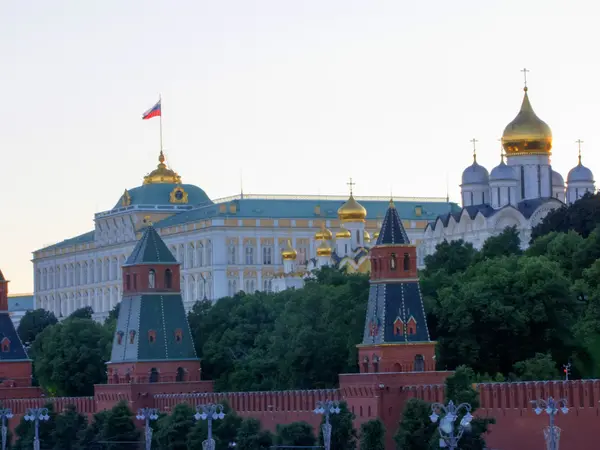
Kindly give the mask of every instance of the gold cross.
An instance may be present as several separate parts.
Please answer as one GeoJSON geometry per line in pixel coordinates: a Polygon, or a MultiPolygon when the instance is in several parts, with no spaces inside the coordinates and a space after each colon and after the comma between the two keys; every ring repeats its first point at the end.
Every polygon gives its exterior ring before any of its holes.
{"type": "Polygon", "coordinates": [[[350,188],[350,195],[354,194],[353,193],[353,187],[355,184],[354,182],[353,184],[352,178],[350,178],[348,183],[347,184],[350,188]]]}
{"type": "Polygon", "coordinates": [[[581,140],[581,139],[577,139],[579,140],[575,141],[578,145],[578,154],[579,164],[581,164],[581,145],[584,141],[581,140]]]}
{"type": "Polygon", "coordinates": [[[470,141],[473,145],[473,154],[474,162],[476,159],[476,144],[478,141],[474,138],[470,141]]]}
{"type": "Polygon", "coordinates": [[[520,71],[524,73],[524,85],[526,89],[527,87],[527,73],[530,72],[528,69],[524,68],[520,71]]]}

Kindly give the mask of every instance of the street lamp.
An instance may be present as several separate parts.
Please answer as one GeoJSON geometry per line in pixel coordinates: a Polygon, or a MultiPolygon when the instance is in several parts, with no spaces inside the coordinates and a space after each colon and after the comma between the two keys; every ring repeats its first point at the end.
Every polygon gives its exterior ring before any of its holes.
{"type": "Polygon", "coordinates": [[[317,406],[313,412],[316,414],[323,414],[325,417],[325,424],[322,425],[322,428],[324,440],[325,450],[330,450],[331,438],[332,427],[329,420],[331,414],[340,414],[339,401],[325,400],[327,401],[317,401],[317,406]]]}
{"type": "Polygon", "coordinates": [[[155,408],[142,408],[137,411],[136,419],[145,421],[145,446],[146,450],[151,450],[152,438],[152,429],[150,425],[150,421],[158,419],[158,410],[155,408]]]}
{"type": "Polygon", "coordinates": [[[4,408],[0,409],[0,414],[2,429],[2,450],[6,450],[7,442],[7,419],[11,419],[13,417],[12,410],[8,408],[4,408]]]}
{"type": "Polygon", "coordinates": [[[534,410],[537,415],[540,415],[544,410],[549,416],[549,426],[544,428],[544,436],[548,450],[558,450],[561,429],[554,425],[556,415],[560,412],[567,414],[569,410],[568,408],[566,399],[555,400],[552,396],[545,400],[541,399],[530,401],[534,406],[534,410]]]}
{"type": "Polygon", "coordinates": [[[452,450],[456,449],[464,431],[469,429],[473,417],[470,412],[472,407],[467,403],[463,403],[457,406],[455,406],[452,400],[446,406],[440,403],[434,403],[432,406],[432,413],[429,417],[433,423],[437,423],[442,413],[444,414],[439,423],[438,430],[440,435],[439,444],[440,448],[448,448],[452,450]],[[455,434],[455,423],[459,415],[462,410],[466,411],[459,424],[458,430],[455,434]]]}
{"type": "Polygon", "coordinates": [[[222,419],[225,417],[223,405],[219,404],[205,404],[201,405],[196,405],[196,413],[193,417],[197,420],[207,420],[208,424],[208,433],[207,440],[203,441],[202,446],[204,450],[215,450],[215,442],[212,438],[212,420],[222,419]]]}
{"type": "Polygon", "coordinates": [[[35,423],[34,450],[40,450],[39,431],[39,421],[47,421],[50,419],[49,412],[48,408],[29,408],[24,418],[27,421],[31,421],[35,423]]]}

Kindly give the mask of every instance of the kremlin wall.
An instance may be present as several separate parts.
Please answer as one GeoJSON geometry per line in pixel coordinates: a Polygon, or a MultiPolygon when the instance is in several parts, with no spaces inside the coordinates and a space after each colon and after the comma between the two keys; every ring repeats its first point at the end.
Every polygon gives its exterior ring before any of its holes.
{"type": "MultiPolygon", "coordinates": [[[[154,407],[167,413],[178,403],[186,402],[192,405],[226,400],[240,416],[258,418],[266,429],[275,430],[277,425],[306,420],[317,430],[322,417],[313,413],[317,400],[344,400],[355,415],[355,428],[370,419],[380,418],[386,426],[386,449],[395,449],[394,439],[405,403],[412,397],[431,402],[444,402],[444,381],[452,372],[434,370],[434,342],[430,340],[416,269],[416,250],[409,240],[394,204],[390,202],[376,244],[372,250],[373,268],[362,343],[358,347],[360,373],[339,374],[339,388],[327,390],[296,390],[273,392],[213,392],[213,382],[201,380],[200,361],[194,348],[179,287],[179,264],[152,225],[146,227],[140,240],[123,266],[123,293],[110,360],[107,364],[108,384],[96,385],[93,397],[67,398],[46,398],[40,388],[31,386],[31,362],[15,330],[7,309],[8,281],[0,274],[0,327],[2,350],[0,354],[0,397],[3,407],[11,408],[15,416],[9,426],[15,428],[28,408],[40,407],[51,401],[59,413],[71,404],[88,417],[125,399],[133,411],[143,407],[154,407]]],[[[557,424],[561,429],[561,448],[583,450],[597,449],[600,438],[600,379],[549,382],[486,383],[473,386],[479,391],[481,404],[475,415],[497,419],[486,439],[489,449],[526,450],[544,447],[543,428],[548,425],[548,415],[535,416],[530,402],[535,399],[566,398],[571,409],[568,414],[557,416],[557,424]]]]}

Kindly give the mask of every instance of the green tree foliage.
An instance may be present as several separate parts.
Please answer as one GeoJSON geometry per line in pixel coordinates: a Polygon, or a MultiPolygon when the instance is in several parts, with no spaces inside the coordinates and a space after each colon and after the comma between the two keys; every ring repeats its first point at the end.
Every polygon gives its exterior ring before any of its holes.
{"type": "Polygon", "coordinates": [[[237,432],[236,445],[236,450],[266,450],[273,445],[273,435],[267,430],[262,430],[260,421],[253,418],[246,419],[243,419],[237,432]]]}
{"type": "Polygon", "coordinates": [[[21,319],[17,331],[22,341],[26,346],[30,346],[38,335],[47,327],[55,324],[59,321],[52,312],[41,309],[37,309],[32,311],[27,311],[21,319]]]}
{"type": "Polygon", "coordinates": [[[571,205],[561,207],[547,214],[541,222],[532,229],[531,240],[532,242],[541,236],[554,232],[559,232],[566,233],[571,229],[585,238],[593,231],[600,222],[600,194],[593,194],[589,193],[571,205]]]}
{"type": "MultiPolygon", "coordinates": [[[[56,415],[53,403],[47,403],[44,407],[48,409],[49,421],[39,421],[39,437],[41,449],[54,449],[56,443],[55,439],[56,415]]],[[[15,430],[16,440],[13,450],[28,450],[33,448],[35,429],[34,423],[27,421],[23,417],[15,430]]]]}
{"type": "Polygon", "coordinates": [[[61,396],[74,396],[93,395],[93,384],[102,383],[106,381],[106,371],[105,364],[109,357],[111,337],[106,329],[93,320],[87,319],[73,318],[46,328],[33,343],[32,352],[35,358],[35,373],[41,385],[50,393],[61,396]]]}
{"type": "MultiPolygon", "coordinates": [[[[235,411],[231,409],[227,402],[222,402],[225,415],[224,419],[213,420],[212,425],[212,430],[213,438],[215,442],[216,450],[228,450],[230,443],[235,442],[238,430],[242,423],[242,419],[235,411]]],[[[187,443],[188,447],[193,449],[198,448],[202,448],[202,442],[208,438],[208,422],[205,420],[198,420],[188,435],[187,443]]]]}
{"type": "Polygon", "coordinates": [[[515,225],[511,227],[506,227],[500,234],[488,238],[484,243],[477,257],[479,260],[495,258],[503,256],[518,255],[522,253],[520,246],[521,244],[519,233],[515,225]]]}
{"type": "Polygon", "coordinates": [[[277,426],[277,435],[276,439],[277,445],[288,446],[314,446],[316,442],[313,427],[307,423],[302,421],[300,422],[294,422],[289,424],[277,426]]]}
{"type": "Polygon", "coordinates": [[[89,306],[85,306],[74,311],[70,314],[68,318],[92,319],[92,316],[94,313],[93,309],[89,306]]]}
{"type": "Polygon", "coordinates": [[[523,381],[531,381],[556,380],[560,379],[560,375],[551,354],[538,353],[533,357],[528,359],[514,364],[514,372],[518,380],[523,381]]]}
{"type": "Polygon", "coordinates": [[[187,450],[187,437],[194,424],[194,417],[195,411],[189,404],[183,403],[175,406],[170,415],[166,415],[157,421],[157,431],[155,434],[156,441],[160,450],[187,450]]]}
{"type": "Polygon", "coordinates": [[[395,439],[398,450],[403,450],[407,449],[414,450],[429,450],[432,439],[436,430],[436,425],[432,423],[429,417],[432,411],[430,403],[416,398],[411,398],[406,404],[400,422],[398,430],[394,438],[395,439]]]}
{"type": "Polygon", "coordinates": [[[464,363],[480,373],[509,373],[516,362],[530,358],[537,352],[544,352],[550,349],[555,360],[567,360],[573,349],[571,328],[579,310],[577,301],[573,298],[570,282],[557,263],[544,257],[513,256],[484,260],[470,267],[463,273],[456,276],[452,284],[440,290],[440,306],[436,311],[440,327],[445,333],[438,337],[438,362],[441,367],[453,368],[464,363]]]}
{"type": "Polygon", "coordinates": [[[87,417],[77,412],[75,406],[69,405],[64,412],[56,416],[56,421],[53,433],[54,449],[57,450],[74,450],[78,448],[78,440],[82,432],[87,428],[87,417]]]}
{"type": "Polygon", "coordinates": [[[385,450],[385,427],[382,421],[377,418],[361,424],[360,439],[360,450],[385,450]]]}
{"type": "Polygon", "coordinates": [[[102,435],[105,423],[111,411],[102,411],[97,413],[93,417],[92,422],[88,424],[86,428],[80,431],[77,438],[77,445],[75,448],[78,450],[86,450],[91,449],[104,450],[105,446],[98,443],[102,440],[102,435]]]}
{"type": "MultiPolygon", "coordinates": [[[[336,414],[330,415],[330,424],[332,425],[331,446],[332,449],[348,450],[355,450],[357,446],[357,432],[353,425],[355,415],[349,410],[346,402],[340,402],[340,413],[336,414]]],[[[320,445],[324,445],[324,439],[322,429],[320,426],[319,435],[319,441],[320,445]]],[[[322,426],[325,422],[325,418],[324,415],[321,424],[322,426]]]]}
{"type": "Polygon", "coordinates": [[[100,437],[101,441],[110,442],[104,447],[108,450],[138,450],[141,434],[134,422],[133,412],[129,409],[126,401],[121,401],[110,410],[104,419],[102,430],[100,437]]]}

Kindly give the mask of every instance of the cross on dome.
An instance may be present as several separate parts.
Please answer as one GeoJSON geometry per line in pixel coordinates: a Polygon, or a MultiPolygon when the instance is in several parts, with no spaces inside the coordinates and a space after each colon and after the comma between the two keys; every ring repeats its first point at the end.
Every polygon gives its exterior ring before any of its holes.
{"type": "Polygon", "coordinates": [[[530,72],[527,68],[523,68],[521,71],[524,75],[524,90],[527,91],[527,73],[530,72]]]}
{"type": "Polygon", "coordinates": [[[475,163],[476,161],[476,144],[478,141],[477,139],[473,138],[469,141],[473,144],[473,159],[475,163]]]}
{"type": "Polygon", "coordinates": [[[578,145],[578,161],[581,166],[581,144],[585,142],[580,139],[579,139],[575,141],[578,145]]]}
{"type": "Polygon", "coordinates": [[[352,177],[351,176],[348,183],[345,183],[349,186],[350,190],[350,194],[352,197],[353,193],[353,186],[356,184],[353,181],[352,177]]]}

